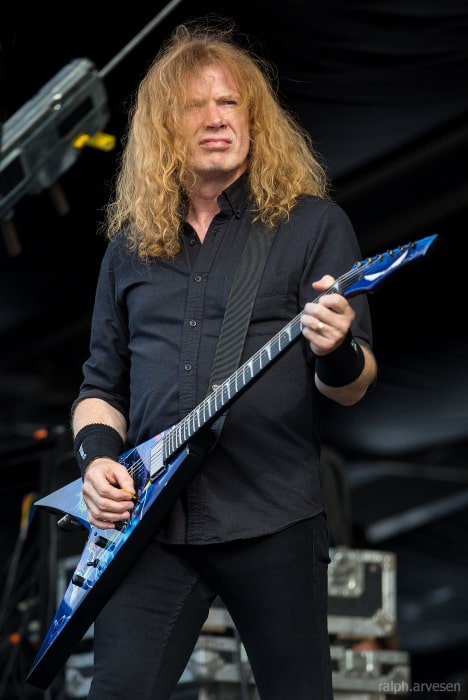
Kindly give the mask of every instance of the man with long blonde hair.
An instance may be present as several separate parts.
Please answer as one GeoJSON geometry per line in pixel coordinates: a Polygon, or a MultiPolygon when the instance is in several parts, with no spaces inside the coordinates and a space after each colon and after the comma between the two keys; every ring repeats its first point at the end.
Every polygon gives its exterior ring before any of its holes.
{"type": "Polygon", "coordinates": [[[361,257],[355,233],[345,212],[329,198],[327,177],[308,135],[278,100],[272,68],[236,39],[231,24],[201,21],[179,26],[162,47],[139,86],[131,112],[113,195],[106,210],[105,232],[109,240],[98,279],[88,359],[83,366],[83,381],[71,411],[76,453],[83,478],[83,494],[91,526],[111,529],[130,519],[135,505],[135,484],[129,471],[116,460],[125,451],[182,420],[206,397],[213,362],[230,291],[242,253],[255,222],[272,241],[257,293],[242,353],[243,363],[300,312],[301,335],[229,408],[217,439],[193,477],[180,491],[166,516],[94,622],[94,668],[90,700],[127,700],[136,692],[140,700],[169,699],[189,659],[214,599],[219,596],[230,613],[248,656],[261,700],[332,700],[332,681],[327,619],[328,528],[320,481],[319,396],[347,406],[362,400],[376,375],[369,310],[365,294],[349,300],[339,293],[322,294],[361,257]]]}

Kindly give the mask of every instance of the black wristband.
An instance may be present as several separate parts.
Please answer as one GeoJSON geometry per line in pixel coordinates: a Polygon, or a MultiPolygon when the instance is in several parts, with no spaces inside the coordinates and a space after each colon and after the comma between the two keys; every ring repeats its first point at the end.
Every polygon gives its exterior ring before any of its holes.
{"type": "Polygon", "coordinates": [[[74,440],[74,450],[82,478],[86,468],[91,461],[99,457],[108,457],[115,460],[120,456],[124,448],[124,443],[118,431],[106,424],[95,423],[84,426],[77,434],[74,440]]]}
{"type": "Polygon", "coordinates": [[[350,331],[342,343],[337,349],[325,356],[318,356],[316,359],[315,371],[320,381],[329,386],[334,387],[340,387],[351,383],[359,377],[364,367],[365,362],[365,358],[363,350],[353,337],[350,331]]]}

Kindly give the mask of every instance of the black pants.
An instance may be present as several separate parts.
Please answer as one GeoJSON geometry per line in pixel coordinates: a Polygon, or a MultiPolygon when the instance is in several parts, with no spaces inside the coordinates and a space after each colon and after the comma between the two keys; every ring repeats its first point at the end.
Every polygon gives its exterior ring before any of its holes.
{"type": "Polygon", "coordinates": [[[213,601],[218,594],[228,609],[245,648],[261,700],[332,700],[330,648],[327,627],[327,570],[329,559],[328,530],[325,516],[321,515],[302,521],[276,534],[232,543],[201,546],[169,546],[152,543],[129,573],[101,612],[94,626],[95,665],[89,700],[127,700],[136,696],[140,700],[167,700],[185,669],[213,601]]]}

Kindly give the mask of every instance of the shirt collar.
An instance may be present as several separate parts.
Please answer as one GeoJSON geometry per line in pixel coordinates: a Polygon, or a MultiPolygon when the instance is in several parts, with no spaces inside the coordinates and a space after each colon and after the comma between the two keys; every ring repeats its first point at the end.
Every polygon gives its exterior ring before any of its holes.
{"type": "Polygon", "coordinates": [[[219,195],[218,200],[218,204],[223,214],[228,215],[233,214],[239,219],[247,206],[248,200],[248,177],[247,172],[244,172],[238,179],[219,195]]]}

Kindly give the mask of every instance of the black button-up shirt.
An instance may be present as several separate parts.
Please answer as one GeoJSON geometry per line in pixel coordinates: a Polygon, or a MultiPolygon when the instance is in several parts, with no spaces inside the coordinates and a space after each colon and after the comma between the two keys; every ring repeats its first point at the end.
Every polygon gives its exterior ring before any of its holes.
{"type": "MultiPolygon", "coordinates": [[[[188,223],[182,228],[182,250],[172,261],[142,261],[126,248],[124,236],[116,235],[108,245],[99,274],[91,332],[90,356],[83,366],[83,381],[77,401],[89,396],[104,399],[123,413],[128,419],[128,447],[135,446],[180,421],[204,399],[231,285],[249,232],[251,218],[248,208],[244,178],[240,178],[218,200],[221,211],[214,217],[202,245],[188,223]]],[[[231,405],[219,440],[177,502],[157,537],[175,543],[212,543],[272,533],[324,509],[319,478],[319,422],[317,394],[314,384],[314,359],[307,342],[301,337],[264,371],[231,405]]],[[[337,277],[348,271],[361,255],[349,218],[337,204],[315,197],[305,197],[296,207],[287,222],[279,226],[256,297],[241,362],[245,362],[301,311],[306,302],[317,297],[310,284],[326,273],[337,277]]],[[[352,333],[363,342],[371,344],[371,328],[367,298],[363,293],[351,300],[357,314],[352,333]]]]}

